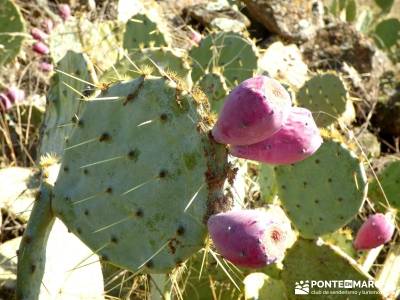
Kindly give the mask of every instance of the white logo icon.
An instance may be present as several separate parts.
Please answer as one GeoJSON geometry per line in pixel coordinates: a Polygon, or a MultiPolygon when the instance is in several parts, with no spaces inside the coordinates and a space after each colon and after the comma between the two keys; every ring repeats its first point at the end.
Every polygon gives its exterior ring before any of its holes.
{"type": "Polygon", "coordinates": [[[351,289],[353,286],[353,281],[351,280],[344,280],[344,288],[346,288],[351,289]]]}
{"type": "Polygon", "coordinates": [[[295,283],[295,294],[298,295],[308,295],[309,293],[309,281],[307,280],[305,281],[300,281],[295,283]]]}

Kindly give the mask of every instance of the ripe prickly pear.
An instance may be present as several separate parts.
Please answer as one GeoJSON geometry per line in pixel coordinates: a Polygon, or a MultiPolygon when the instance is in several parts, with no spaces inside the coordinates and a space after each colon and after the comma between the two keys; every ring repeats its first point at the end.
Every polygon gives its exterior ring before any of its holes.
{"type": "Polygon", "coordinates": [[[365,250],[374,248],[389,242],[394,232],[395,227],[393,222],[388,217],[381,213],[377,213],[369,217],[363,224],[359,230],[355,239],[354,244],[355,249],[360,250],[365,250]]]}
{"type": "Polygon", "coordinates": [[[39,67],[40,70],[44,72],[52,72],[53,70],[53,65],[49,63],[45,62],[40,62],[38,67],[39,67]]]}
{"type": "Polygon", "coordinates": [[[42,27],[47,34],[50,34],[54,27],[54,24],[52,20],[50,19],[45,19],[42,23],[42,27]]]}
{"type": "Polygon", "coordinates": [[[11,108],[12,106],[12,102],[7,96],[5,93],[0,93],[0,112],[4,112],[11,108]]]}
{"type": "Polygon", "coordinates": [[[71,16],[71,9],[69,5],[67,4],[60,4],[58,7],[60,17],[65,21],[67,21],[71,16]]]}
{"type": "Polygon", "coordinates": [[[212,132],[215,139],[218,143],[237,145],[248,145],[260,142],[269,137],[281,129],[289,114],[291,103],[290,96],[283,86],[275,80],[265,76],[257,76],[244,81],[231,92],[225,102],[218,120],[212,132]]]}
{"type": "Polygon", "coordinates": [[[202,35],[197,31],[189,27],[190,32],[189,35],[190,38],[193,43],[197,45],[201,42],[202,38],[202,35]]]}
{"type": "Polygon", "coordinates": [[[41,42],[36,42],[33,46],[33,51],[41,55],[46,55],[50,52],[49,47],[45,44],[41,42]]]}
{"type": "Polygon", "coordinates": [[[25,99],[25,92],[22,90],[16,87],[11,87],[7,89],[6,94],[6,95],[11,102],[12,103],[19,102],[25,99]]]}
{"type": "Polygon", "coordinates": [[[208,221],[208,229],[214,245],[218,252],[226,259],[239,266],[251,268],[259,268],[272,263],[282,258],[286,247],[286,241],[287,233],[286,228],[283,224],[281,219],[267,212],[258,210],[239,210],[216,214],[210,217],[208,221]]]}
{"type": "Polygon", "coordinates": [[[47,39],[49,35],[40,29],[36,28],[32,28],[31,30],[31,34],[34,39],[38,41],[43,41],[47,39]]]}
{"type": "Polygon", "coordinates": [[[237,157],[249,159],[272,164],[291,164],[302,160],[310,156],[319,148],[322,143],[322,139],[319,131],[310,111],[304,108],[293,107],[285,124],[277,133],[261,142],[252,145],[240,146],[234,146],[231,150],[231,154],[237,157]]]}

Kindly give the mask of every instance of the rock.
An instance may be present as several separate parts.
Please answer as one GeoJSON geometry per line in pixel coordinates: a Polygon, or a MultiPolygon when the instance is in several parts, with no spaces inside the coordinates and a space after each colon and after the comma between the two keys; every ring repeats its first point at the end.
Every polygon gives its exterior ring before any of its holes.
{"type": "Polygon", "coordinates": [[[270,31],[276,33],[284,38],[292,40],[307,40],[314,36],[317,29],[323,25],[323,6],[322,1],[318,0],[309,1],[273,0],[242,0],[246,5],[249,12],[252,17],[261,23],[270,31]]]}
{"type": "Polygon", "coordinates": [[[393,95],[389,99],[386,103],[378,102],[376,107],[375,112],[371,120],[372,124],[380,129],[380,135],[387,137],[400,137],[400,91],[398,91],[393,95]]]}
{"type": "Polygon", "coordinates": [[[315,37],[302,45],[301,49],[307,64],[313,69],[340,69],[344,62],[352,66],[361,74],[370,73],[372,69],[373,57],[375,52],[375,48],[372,41],[360,34],[351,24],[339,21],[327,25],[327,26],[318,30],[315,37]]]}
{"type": "Polygon", "coordinates": [[[246,27],[250,26],[250,21],[243,14],[222,2],[210,2],[206,3],[202,3],[198,4],[188,7],[184,10],[186,14],[206,27],[212,28],[216,28],[223,31],[232,31],[237,32],[244,31],[246,27]]]}
{"type": "Polygon", "coordinates": [[[30,211],[32,208],[38,183],[37,179],[33,177],[34,174],[32,169],[19,167],[11,167],[0,170],[0,208],[6,210],[13,215],[24,221],[28,220],[30,215],[30,211]]]}
{"type": "Polygon", "coordinates": [[[308,66],[302,61],[302,55],[299,49],[295,44],[285,45],[281,42],[275,42],[269,46],[265,52],[259,60],[259,67],[261,72],[266,72],[267,75],[279,81],[285,82],[299,89],[305,82],[307,78],[308,66]]]}
{"type": "MultiPolygon", "coordinates": [[[[16,287],[17,269],[17,252],[22,237],[19,237],[8,241],[0,245],[0,295],[6,294],[11,296],[16,287]]],[[[7,299],[13,299],[12,298],[7,299]]]]}
{"type": "Polygon", "coordinates": [[[67,228],[61,221],[56,220],[50,233],[46,249],[46,263],[42,286],[39,298],[45,300],[55,299],[64,300],[84,299],[91,300],[100,300],[104,299],[103,293],[104,293],[103,279],[101,265],[98,256],[91,251],[88,247],[73,234],[68,232],[67,228]]]}

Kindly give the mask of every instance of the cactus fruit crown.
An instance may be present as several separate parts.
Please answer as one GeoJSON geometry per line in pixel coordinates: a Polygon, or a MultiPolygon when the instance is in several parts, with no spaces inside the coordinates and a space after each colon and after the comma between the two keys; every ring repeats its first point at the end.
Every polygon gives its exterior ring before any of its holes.
{"type": "Polygon", "coordinates": [[[221,192],[228,166],[226,148],[214,142],[208,132],[211,126],[208,115],[208,105],[203,94],[197,91],[191,92],[185,89],[181,83],[166,75],[162,77],[143,76],[131,81],[118,83],[105,90],[94,100],[86,101],[78,120],[67,141],[60,173],[54,189],[53,209],[56,215],[97,254],[116,265],[135,271],[142,267],[152,272],[162,272],[172,268],[203,246],[206,233],[204,222],[214,212],[229,209],[230,205],[221,192]]]}

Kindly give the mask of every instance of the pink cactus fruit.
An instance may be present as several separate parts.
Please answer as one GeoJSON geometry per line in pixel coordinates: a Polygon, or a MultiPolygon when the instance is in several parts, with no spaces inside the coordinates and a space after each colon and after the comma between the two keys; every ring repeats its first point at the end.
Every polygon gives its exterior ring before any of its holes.
{"type": "Polygon", "coordinates": [[[38,68],[39,66],[39,70],[41,70],[43,72],[52,72],[54,68],[52,64],[42,61],[44,62],[40,62],[38,68]]]}
{"type": "Polygon", "coordinates": [[[47,39],[48,38],[48,34],[42,30],[38,28],[32,28],[31,30],[31,34],[34,39],[38,41],[43,41],[47,39]]]}
{"type": "Polygon", "coordinates": [[[58,9],[60,17],[65,21],[67,21],[71,16],[71,9],[69,5],[67,4],[60,4],[59,6],[58,4],[58,9]]]}
{"type": "Polygon", "coordinates": [[[236,265],[249,268],[259,268],[275,262],[283,257],[286,246],[285,240],[286,238],[286,232],[285,227],[281,225],[281,220],[264,211],[256,210],[238,210],[217,214],[210,217],[208,221],[208,227],[211,238],[216,249],[222,256],[236,265]]]}
{"type": "Polygon", "coordinates": [[[201,42],[202,38],[202,35],[197,31],[189,27],[190,32],[189,35],[190,38],[193,43],[197,45],[201,42]]]}
{"type": "Polygon", "coordinates": [[[252,145],[240,146],[233,146],[231,149],[231,154],[237,157],[249,159],[272,164],[290,164],[298,162],[312,155],[321,145],[323,141],[310,111],[304,108],[296,107],[292,107],[288,118],[282,129],[270,137],[261,142],[252,145]]]}
{"type": "Polygon", "coordinates": [[[5,93],[0,93],[0,112],[4,112],[8,110],[12,107],[12,102],[7,96],[5,93]]]}
{"type": "Polygon", "coordinates": [[[42,23],[42,27],[47,34],[50,34],[54,27],[54,24],[52,20],[50,19],[45,19],[42,23]]]}
{"type": "Polygon", "coordinates": [[[225,144],[240,145],[248,145],[260,142],[269,137],[281,129],[289,114],[291,103],[290,96],[283,86],[275,80],[265,76],[257,76],[244,81],[233,90],[226,99],[218,120],[212,131],[213,136],[217,142],[225,144]]]}
{"type": "Polygon", "coordinates": [[[360,250],[365,250],[374,248],[389,242],[394,232],[395,227],[393,222],[391,221],[389,217],[381,213],[376,214],[372,215],[363,223],[357,234],[355,239],[354,244],[355,249],[360,250]]]}
{"type": "Polygon", "coordinates": [[[6,92],[6,95],[11,102],[11,103],[20,102],[24,100],[25,98],[25,92],[22,90],[18,88],[13,86],[13,87],[8,88],[6,92]]]}
{"type": "Polygon", "coordinates": [[[36,42],[33,46],[32,50],[38,54],[43,55],[47,55],[50,51],[48,46],[42,42],[36,42]]]}

